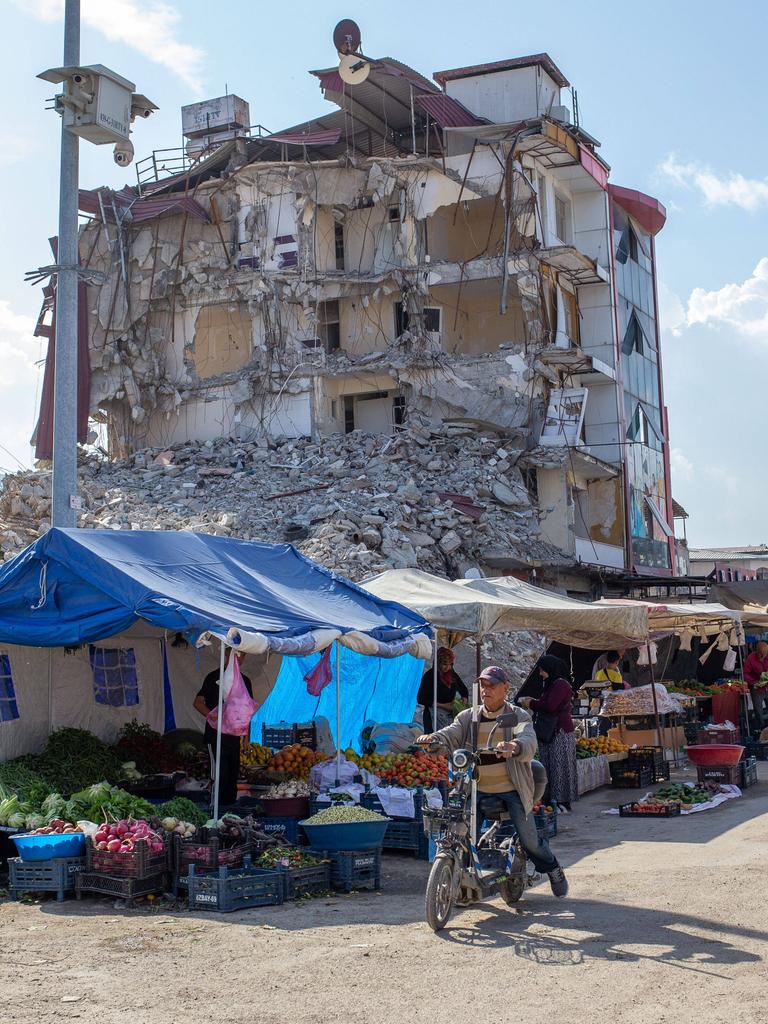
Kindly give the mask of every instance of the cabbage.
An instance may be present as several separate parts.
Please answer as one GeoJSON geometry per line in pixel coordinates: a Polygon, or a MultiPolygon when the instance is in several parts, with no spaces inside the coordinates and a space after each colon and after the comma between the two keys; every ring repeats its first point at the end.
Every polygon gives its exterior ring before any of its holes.
{"type": "Polygon", "coordinates": [[[46,824],[46,820],[41,814],[29,814],[24,821],[24,827],[30,830],[34,830],[42,827],[46,824]]]}
{"type": "Polygon", "coordinates": [[[20,808],[20,804],[17,796],[14,795],[0,801],[0,825],[8,825],[10,817],[19,812],[20,808]]]}
{"type": "Polygon", "coordinates": [[[24,813],[17,811],[9,816],[7,824],[10,828],[20,829],[25,827],[25,817],[24,813]]]}
{"type": "Polygon", "coordinates": [[[51,793],[42,803],[41,808],[41,812],[46,818],[49,821],[55,818],[59,818],[63,817],[66,806],[66,800],[59,793],[51,793]]]}

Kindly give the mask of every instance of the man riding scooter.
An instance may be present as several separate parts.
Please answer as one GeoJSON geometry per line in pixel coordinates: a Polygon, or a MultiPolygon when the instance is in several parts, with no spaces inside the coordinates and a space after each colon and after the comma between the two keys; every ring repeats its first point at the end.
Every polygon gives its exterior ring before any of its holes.
{"type": "Polygon", "coordinates": [[[568,884],[563,871],[545,839],[539,837],[532,815],[534,780],[531,763],[537,747],[537,740],[529,713],[506,702],[510,681],[501,667],[491,666],[483,670],[478,678],[482,705],[479,712],[476,739],[472,737],[472,708],[462,711],[450,725],[434,733],[420,736],[416,742],[424,745],[440,740],[451,752],[464,747],[479,749],[485,747],[495,721],[501,714],[514,710],[523,727],[514,740],[497,742],[493,754],[481,753],[477,795],[478,803],[486,796],[502,800],[506,805],[523,848],[538,872],[548,874],[553,894],[560,899],[568,894],[568,884]]]}

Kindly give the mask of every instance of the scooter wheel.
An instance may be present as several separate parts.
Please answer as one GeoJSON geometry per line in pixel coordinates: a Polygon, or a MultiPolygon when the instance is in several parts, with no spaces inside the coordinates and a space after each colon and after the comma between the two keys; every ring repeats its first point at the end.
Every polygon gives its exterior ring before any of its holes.
{"type": "Polygon", "coordinates": [[[438,855],[433,864],[428,880],[425,897],[425,906],[427,922],[434,931],[438,932],[447,924],[452,910],[454,897],[453,888],[454,861],[449,855],[438,855]]]}
{"type": "Polygon", "coordinates": [[[521,899],[525,889],[525,878],[514,877],[498,883],[498,891],[500,896],[507,905],[511,906],[521,899]]]}

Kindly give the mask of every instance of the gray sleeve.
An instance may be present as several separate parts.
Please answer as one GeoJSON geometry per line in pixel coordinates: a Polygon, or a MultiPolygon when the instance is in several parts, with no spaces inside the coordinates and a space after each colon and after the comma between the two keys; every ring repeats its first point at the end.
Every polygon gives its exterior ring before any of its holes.
{"type": "Polygon", "coordinates": [[[461,712],[451,724],[444,728],[435,732],[433,735],[439,736],[443,740],[446,747],[451,753],[465,744],[472,712],[469,709],[461,712]]]}

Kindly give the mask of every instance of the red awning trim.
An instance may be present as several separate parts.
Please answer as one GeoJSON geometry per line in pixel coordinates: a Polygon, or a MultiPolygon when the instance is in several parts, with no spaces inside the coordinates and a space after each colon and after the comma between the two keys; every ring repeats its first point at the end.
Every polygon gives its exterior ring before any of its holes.
{"type": "Polygon", "coordinates": [[[627,213],[637,221],[645,231],[654,236],[662,229],[666,221],[666,209],[657,199],[636,190],[624,188],[612,184],[608,186],[608,191],[613,200],[627,213]]]}
{"type": "Polygon", "coordinates": [[[120,191],[109,194],[105,191],[100,205],[98,191],[79,190],[79,207],[81,211],[101,218],[101,205],[103,204],[105,217],[114,222],[112,200],[119,211],[130,211],[129,219],[135,223],[153,219],[166,213],[183,211],[194,219],[208,222],[210,218],[204,208],[192,197],[181,194],[173,194],[160,198],[148,199],[140,199],[135,189],[127,186],[120,191]]]}
{"type": "Polygon", "coordinates": [[[463,104],[448,95],[441,93],[423,94],[415,96],[415,103],[443,128],[460,127],[471,127],[484,123],[467,109],[463,104]]]}
{"type": "Polygon", "coordinates": [[[599,160],[583,145],[579,144],[580,163],[589,174],[594,178],[601,188],[606,189],[608,186],[608,172],[599,160]]]}

